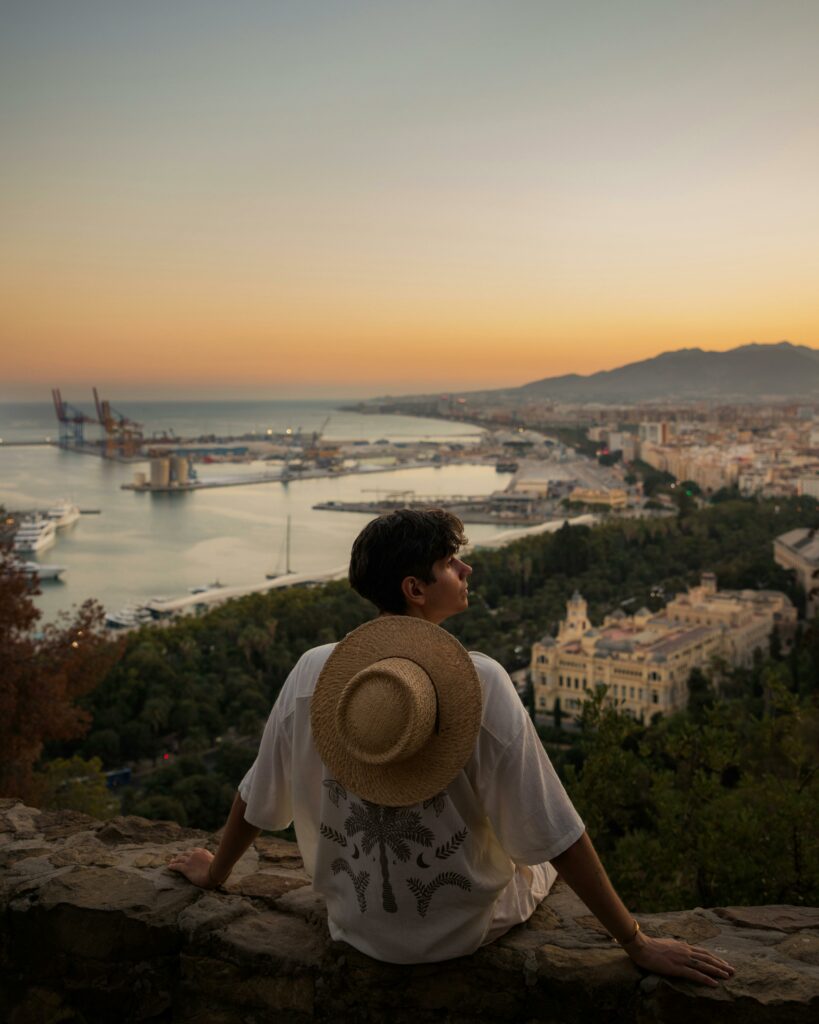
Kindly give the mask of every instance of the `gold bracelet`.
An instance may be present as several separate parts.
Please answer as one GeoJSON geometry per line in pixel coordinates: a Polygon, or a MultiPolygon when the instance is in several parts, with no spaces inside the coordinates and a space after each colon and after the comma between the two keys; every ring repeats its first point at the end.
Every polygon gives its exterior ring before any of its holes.
{"type": "Polygon", "coordinates": [[[629,944],[634,941],[641,929],[639,922],[635,919],[633,919],[634,929],[630,937],[624,940],[620,940],[612,936],[614,942],[622,947],[629,944]]]}

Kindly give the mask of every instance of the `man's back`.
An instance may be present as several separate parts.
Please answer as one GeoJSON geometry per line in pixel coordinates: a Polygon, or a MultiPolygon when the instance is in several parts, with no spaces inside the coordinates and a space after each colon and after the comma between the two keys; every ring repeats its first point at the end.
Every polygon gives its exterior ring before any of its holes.
{"type": "Polygon", "coordinates": [[[434,961],[468,954],[512,925],[527,919],[554,879],[553,868],[515,871],[518,864],[540,865],[575,841],[584,829],[555,774],[506,672],[498,663],[478,653],[471,654],[483,691],[483,718],[472,756],[445,791],[411,807],[386,807],[363,800],[332,776],[317,754],[310,727],[310,705],[316,682],[335,644],[308,650],[293,669],[271,714],[256,762],[242,783],[239,792],[247,804],[246,820],[259,827],[277,830],[294,820],[300,849],[315,888],[327,901],[331,935],[379,959],[402,963],[434,961]]]}

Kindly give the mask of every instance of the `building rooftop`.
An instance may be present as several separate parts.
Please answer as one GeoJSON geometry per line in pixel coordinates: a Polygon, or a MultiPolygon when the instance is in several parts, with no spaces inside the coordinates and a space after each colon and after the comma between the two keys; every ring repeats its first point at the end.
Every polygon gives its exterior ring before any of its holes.
{"type": "Polygon", "coordinates": [[[802,558],[819,563],[819,531],[805,528],[800,528],[788,532],[776,538],[776,542],[798,553],[802,558]]]}
{"type": "Polygon", "coordinates": [[[650,652],[650,656],[656,660],[665,659],[689,645],[705,638],[715,632],[715,627],[702,625],[689,628],[678,629],[661,639],[650,652]]]}

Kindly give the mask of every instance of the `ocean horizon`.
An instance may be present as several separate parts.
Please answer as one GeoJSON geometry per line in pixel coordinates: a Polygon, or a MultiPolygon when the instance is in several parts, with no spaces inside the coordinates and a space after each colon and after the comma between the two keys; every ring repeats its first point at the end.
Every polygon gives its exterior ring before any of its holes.
{"type": "MultiPolygon", "coordinates": [[[[406,440],[413,438],[450,437],[457,434],[479,436],[483,431],[472,425],[404,416],[374,416],[343,410],[344,399],[276,400],[197,400],[119,401],[113,405],[117,412],[140,423],[146,438],[172,431],[180,436],[211,434],[218,436],[236,436],[255,433],[262,437],[269,429],[276,433],[300,428],[306,433],[320,429],[327,420],[324,435],[329,440],[347,440],[370,435],[372,420],[379,419],[384,428],[378,436],[389,436],[406,440]]],[[[53,404],[49,401],[31,402],[0,402],[0,439],[4,442],[55,440],[58,435],[58,424],[53,404]]],[[[93,419],[97,418],[92,400],[71,405],[93,419]]],[[[85,425],[89,437],[101,436],[101,428],[96,423],[85,425]]]]}

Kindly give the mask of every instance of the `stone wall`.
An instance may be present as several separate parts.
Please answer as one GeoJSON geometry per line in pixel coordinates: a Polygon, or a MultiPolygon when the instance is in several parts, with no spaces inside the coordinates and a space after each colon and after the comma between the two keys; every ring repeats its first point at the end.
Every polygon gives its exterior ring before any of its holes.
{"type": "Polygon", "coordinates": [[[529,922],[471,957],[439,964],[404,967],[382,964],[329,939],[323,902],[313,893],[294,844],[261,837],[240,863],[224,892],[202,892],[164,867],[173,852],[194,844],[214,848],[214,837],[172,824],[130,817],[101,822],[73,812],[41,812],[9,800],[0,802],[0,863],[3,903],[1,1016],[12,1024],[58,1024],[125,1021],[173,1021],[188,1024],[253,1024],[272,1021],[429,1022],[517,1021],[538,1024],[593,1021],[680,1022],[802,1023],[819,1019],[819,909],[789,907],[725,908],[640,916],[645,932],[685,939],[712,948],[736,966],[737,976],[714,990],[642,975],[609,939],[572,892],[559,884],[529,922]]]}

